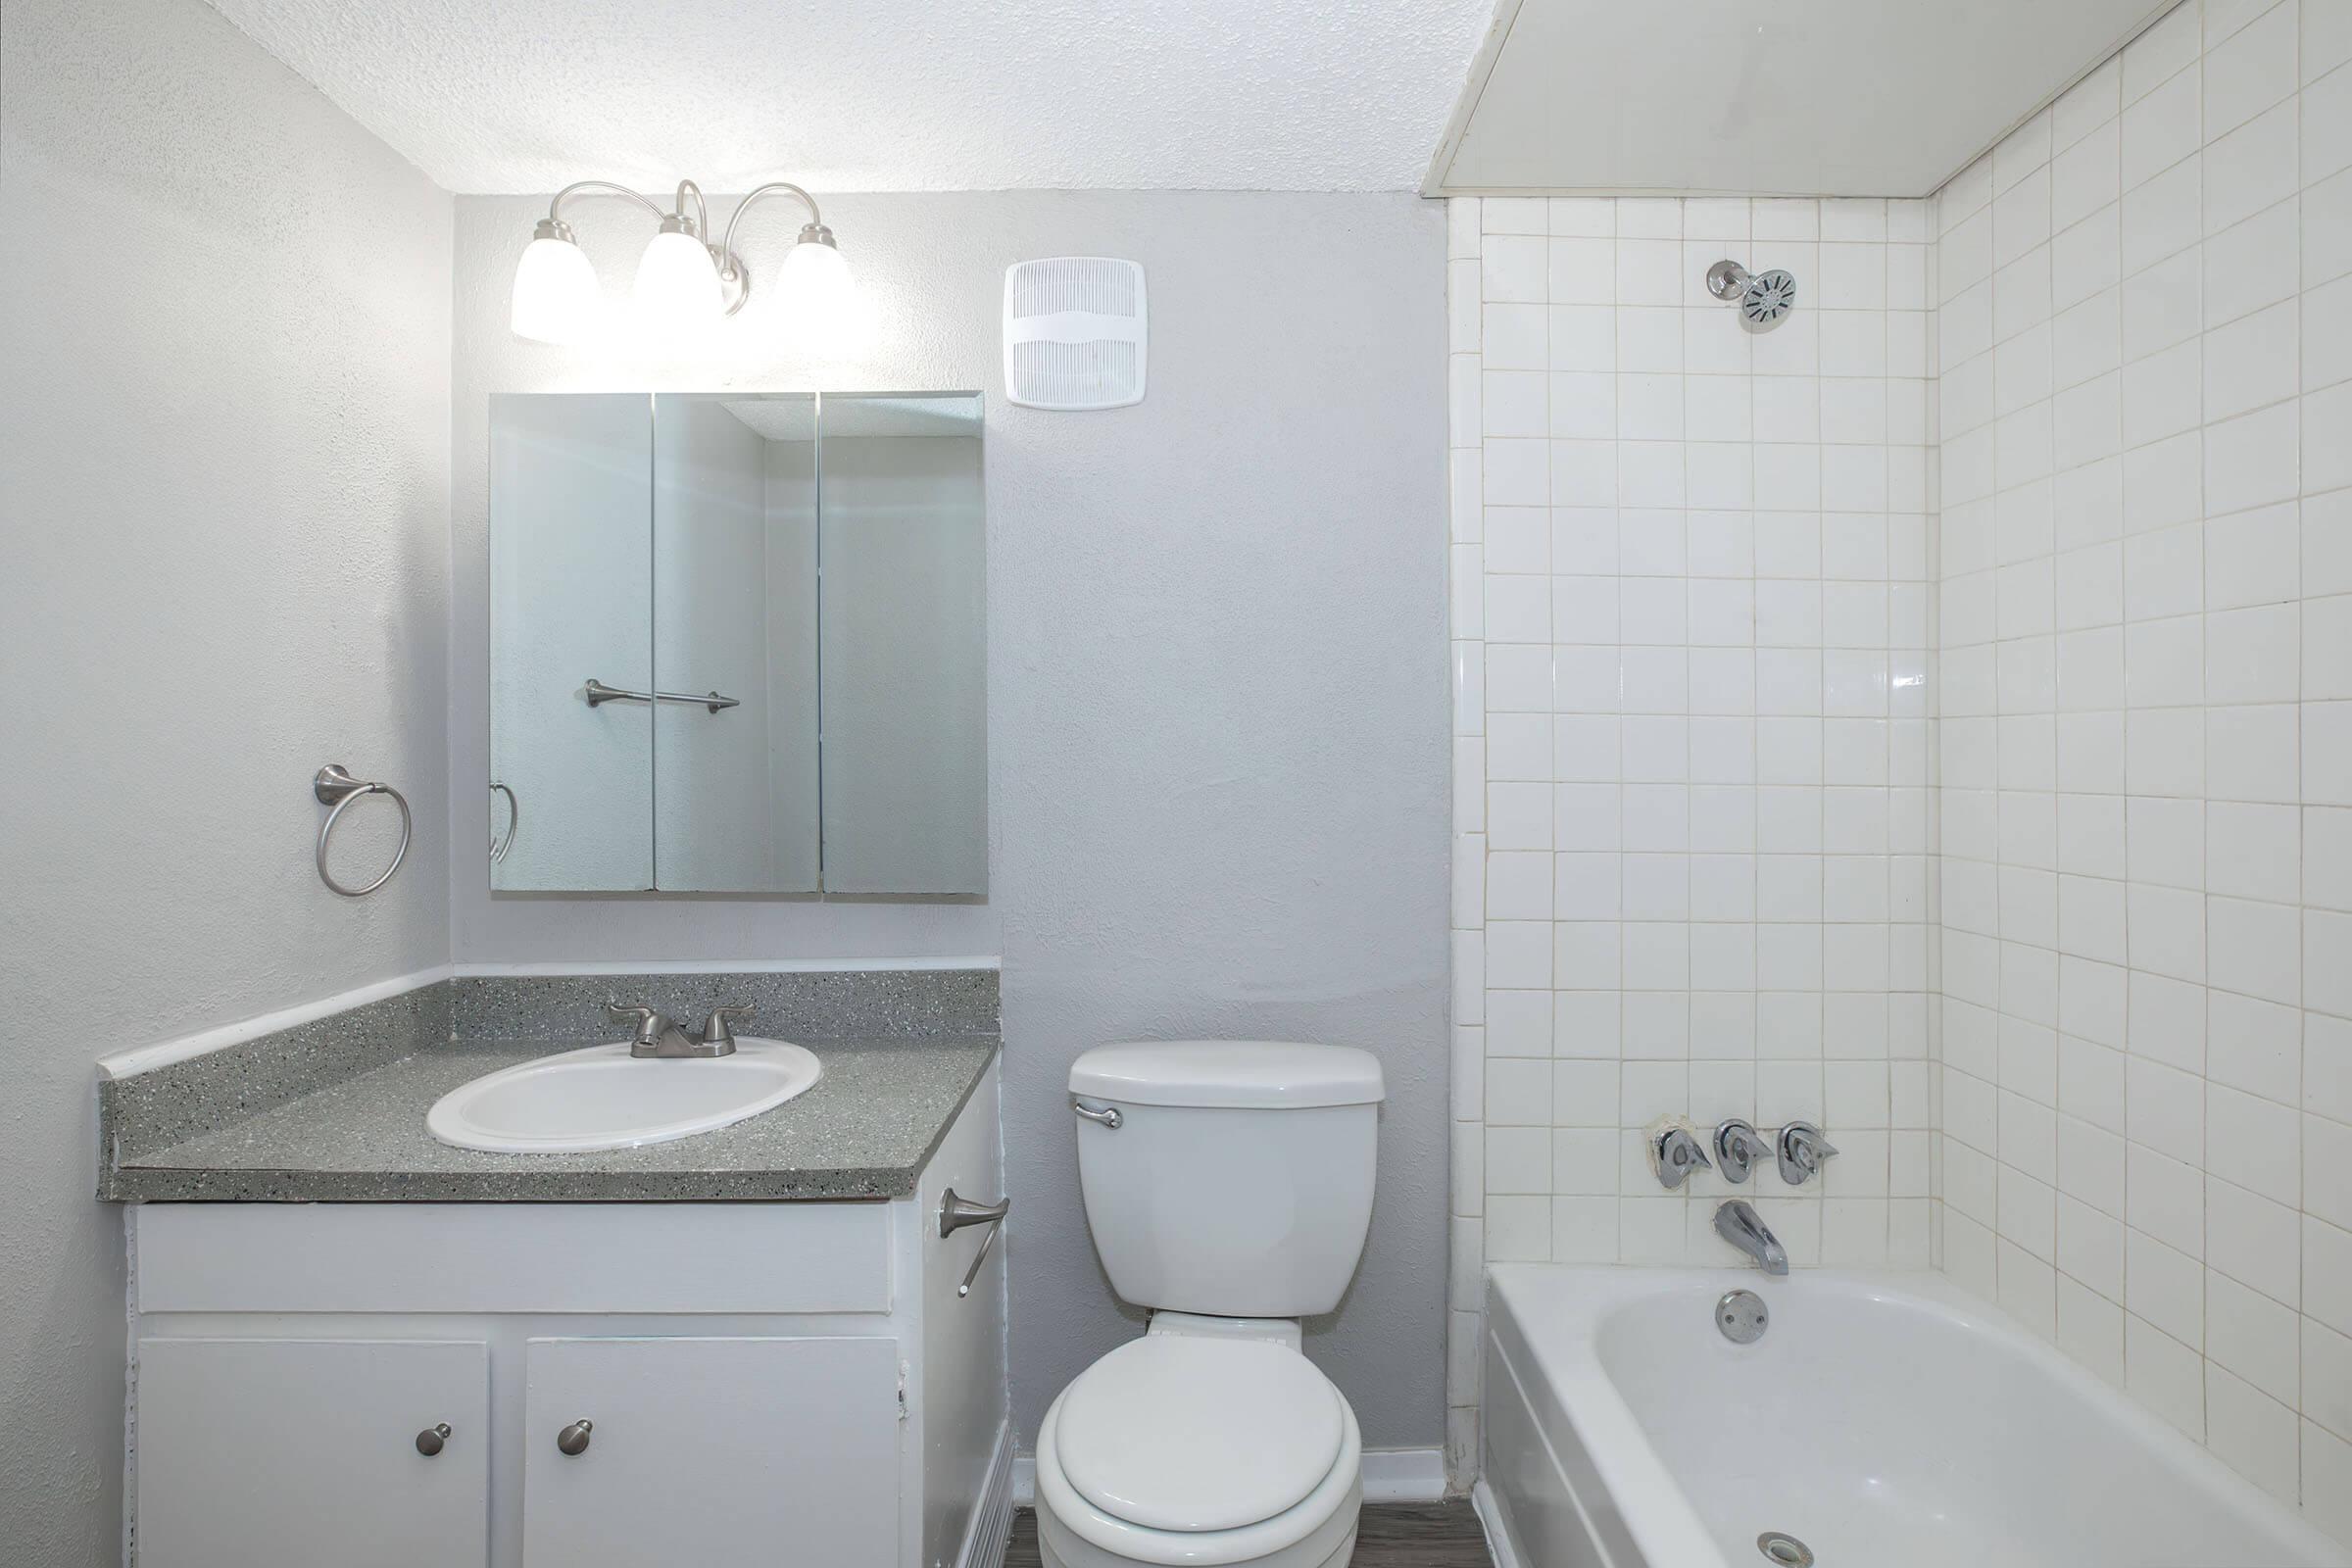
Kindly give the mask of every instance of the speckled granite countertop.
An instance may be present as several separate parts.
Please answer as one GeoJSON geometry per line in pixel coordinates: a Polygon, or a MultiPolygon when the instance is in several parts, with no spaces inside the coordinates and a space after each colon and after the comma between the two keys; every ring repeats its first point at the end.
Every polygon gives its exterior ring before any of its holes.
{"type": "Polygon", "coordinates": [[[824,1063],[818,1085],[781,1106],[717,1132],[637,1149],[576,1154],[499,1154],[439,1145],[425,1128],[426,1111],[441,1095],[481,1074],[573,1047],[578,1040],[480,1040],[435,1045],[164,1147],[129,1154],[103,1170],[100,1197],[124,1201],[657,1201],[881,1200],[910,1195],[924,1163],[997,1053],[996,1035],[801,1039],[824,1063]]]}

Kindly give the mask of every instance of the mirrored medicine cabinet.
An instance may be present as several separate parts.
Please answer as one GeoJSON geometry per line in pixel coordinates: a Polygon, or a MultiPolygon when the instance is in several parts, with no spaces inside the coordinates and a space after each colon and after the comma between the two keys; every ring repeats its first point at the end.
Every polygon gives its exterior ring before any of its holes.
{"type": "Polygon", "coordinates": [[[490,878],[494,891],[978,897],[986,892],[985,559],[981,399],[977,393],[889,394],[504,394],[490,399],[490,878]]]}

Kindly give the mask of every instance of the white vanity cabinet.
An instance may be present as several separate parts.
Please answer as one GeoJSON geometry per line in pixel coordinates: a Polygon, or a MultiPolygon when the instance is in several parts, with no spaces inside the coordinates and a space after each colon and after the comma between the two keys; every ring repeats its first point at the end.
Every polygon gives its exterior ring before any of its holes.
{"type": "Polygon", "coordinates": [[[898,1344],[887,1338],[652,1338],[533,1340],[525,1348],[524,1568],[624,1568],[662,1563],[778,1562],[845,1568],[896,1568],[898,1557],[898,1344]]]}
{"type": "Polygon", "coordinates": [[[279,1568],[335,1563],[351,1568],[410,1568],[418,1563],[479,1566],[485,1562],[489,1455],[484,1442],[489,1362],[483,1343],[409,1340],[162,1338],[139,1346],[139,1522],[157,1544],[146,1560],[175,1568],[279,1568]]]}
{"type": "Polygon", "coordinates": [[[1002,1196],[997,1069],[991,1066],[924,1169],[913,1197],[883,1202],[143,1204],[129,1210],[134,1304],[128,1557],[139,1568],[643,1568],[671,1563],[771,1568],[997,1568],[1009,1513],[1010,1441],[1004,1370],[1004,1241],[994,1243],[966,1297],[956,1292],[990,1231],[939,1232],[944,1191],[988,1202],[1002,1196]]]}

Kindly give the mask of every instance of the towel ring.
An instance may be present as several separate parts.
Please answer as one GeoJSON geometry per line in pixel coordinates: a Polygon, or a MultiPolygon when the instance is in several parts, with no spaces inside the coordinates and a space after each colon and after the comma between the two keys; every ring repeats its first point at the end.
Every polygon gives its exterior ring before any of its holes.
{"type": "Polygon", "coordinates": [[[320,878],[333,893],[350,898],[366,897],[385,884],[399,869],[410,847],[413,828],[412,813],[403,794],[386,783],[360,781],[340,764],[330,762],[319,769],[314,780],[314,791],[318,801],[331,807],[321,826],[316,850],[316,863],[320,878]],[[380,875],[360,888],[348,887],[337,882],[328,869],[327,853],[332,831],[344,809],[362,796],[379,793],[388,795],[400,809],[402,820],[401,840],[391,862],[380,875]]]}
{"type": "Polygon", "coordinates": [[[488,786],[493,795],[504,794],[509,809],[507,829],[503,835],[493,834],[488,859],[494,864],[502,862],[513,847],[519,825],[519,808],[518,799],[511,787],[494,779],[488,786]]]}

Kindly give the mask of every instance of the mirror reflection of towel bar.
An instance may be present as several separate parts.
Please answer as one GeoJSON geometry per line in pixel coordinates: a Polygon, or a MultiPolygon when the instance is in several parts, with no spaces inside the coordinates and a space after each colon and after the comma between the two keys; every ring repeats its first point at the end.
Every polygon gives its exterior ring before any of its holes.
{"type": "Polygon", "coordinates": [[[503,836],[494,833],[489,852],[489,859],[494,864],[503,861],[513,847],[519,825],[519,801],[511,787],[494,779],[488,786],[494,795],[503,794],[506,798],[509,811],[507,828],[503,836]]]}
{"type": "Polygon", "coordinates": [[[607,702],[672,703],[704,706],[712,713],[740,705],[740,700],[722,696],[714,691],[704,694],[656,691],[643,692],[614,688],[591,676],[585,683],[585,698],[588,706],[593,709],[607,702]]]}

